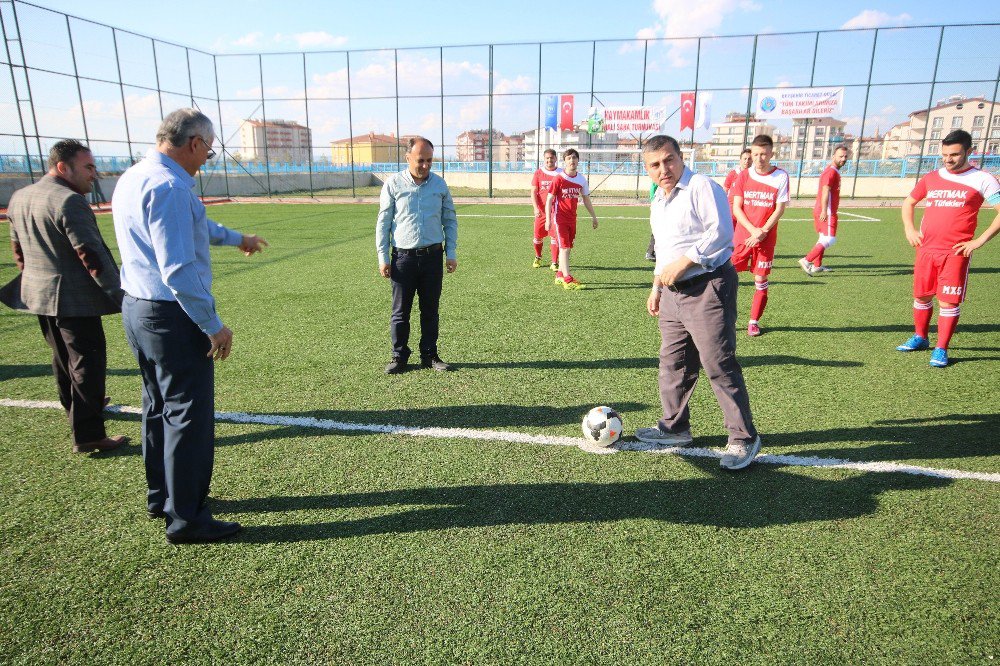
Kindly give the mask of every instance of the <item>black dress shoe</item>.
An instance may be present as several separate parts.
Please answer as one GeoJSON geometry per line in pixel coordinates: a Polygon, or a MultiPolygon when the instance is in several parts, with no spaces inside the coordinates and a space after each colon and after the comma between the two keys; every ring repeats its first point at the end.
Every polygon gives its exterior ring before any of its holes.
{"type": "Polygon", "coordinates": [[[385,374],[400,374],[406,371],[407,367],[407,360],[399,357],[393,357],[389,364],[385,367],[385,374]]]}
{"type": "Polygon", "coordinates": [[[167,534],[166,538],[169,543],[174,544],[199,543],[216,541],[233,535],[240,531],[242,527],[238,522],[219,521],[213,519],[204,525],[189,532],[178,534],[167,534]]]}
{"type": "Polygon", "coordinates": [[[437,356],[422,357],[421,362],[422,367],[435,370],[435,371],[442,372],[450,371],[452,367],[443,361],[437,356]]]}

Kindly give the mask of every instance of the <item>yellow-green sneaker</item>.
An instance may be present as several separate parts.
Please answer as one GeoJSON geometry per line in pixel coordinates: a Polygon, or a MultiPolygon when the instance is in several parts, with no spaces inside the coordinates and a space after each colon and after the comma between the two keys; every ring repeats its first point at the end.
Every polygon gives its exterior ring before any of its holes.
{"type": "Polygon", "coordinates": [[[554,272],[556,272],[559,270],[558,265],[557,263],[551,263],[550,266],[550,270],[554,272]]]}
{"type": "Polygon", "coordinates": [[[565,281],[564,276],[560,273],[558,271],[554,280],[554,283],[558,285],[564,285],[565,281]]]}
{"type": "Polygon", "coordinates": [[[542,265],[542,260],[540,257],[536,257],[533,262],[532,265],[533,268],[540,268],[542,265]]]}
{"type": "Polygon", "coordinates": [[[569,290],[578,290],[583,288],[582,284],[572,276],[568,276],[564,279],[563,288],[569,290]]]}

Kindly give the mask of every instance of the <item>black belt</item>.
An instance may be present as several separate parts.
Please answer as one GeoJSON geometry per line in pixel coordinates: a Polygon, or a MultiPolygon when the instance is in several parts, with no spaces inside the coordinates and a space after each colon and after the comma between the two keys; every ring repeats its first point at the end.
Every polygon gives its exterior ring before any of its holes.
{"type": "Polygon", "coordinates": [[[442,251],[442,247],[441,244],[435,244],[422,247],[406,249],[400,248],[392,248],[397,255],[406,256],[420,256],[429,255],[433,253],[442,251]]]}
{"type": "Polygon", "coordinates": [[[667,287],[670,291],[677,292],[689,289],[693,287],[721,276],[721,273],[728,267],[732,265],[728,260],[725,264],[709,272],[697,275],[691,278],[684,280],[676,281],[671,285],[667,287]]]}

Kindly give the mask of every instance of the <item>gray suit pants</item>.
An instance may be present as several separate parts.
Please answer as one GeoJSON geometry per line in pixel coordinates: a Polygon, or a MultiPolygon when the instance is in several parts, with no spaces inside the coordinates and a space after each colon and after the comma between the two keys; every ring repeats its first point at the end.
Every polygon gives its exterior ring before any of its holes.
{"type": "Polygon", "coordinates": [[[736,302],[738,275],[728,262],[714,277],[675,291],[663,289],[660,300],[659,325],[661,336],[661,345],[659,359],[659,390],[664,415],[658,425],[666,432],[678,433],[690,430],[689,400],[697,381],[700,368],[704,368],[724,415],[724,424],[729,433],[729,442],[752,441],[758,436],[752,420],[749,399],[740,364],[736,358],[736,302]]]}

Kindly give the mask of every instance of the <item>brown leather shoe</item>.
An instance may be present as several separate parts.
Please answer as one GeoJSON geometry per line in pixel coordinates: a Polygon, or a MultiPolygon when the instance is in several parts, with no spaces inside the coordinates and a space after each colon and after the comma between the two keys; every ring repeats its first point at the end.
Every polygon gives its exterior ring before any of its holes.
{"type": "Polygon", "coordinates": [[[107,437],[98,441],[80,444],[74,444],[73,449],[73,453],[90,453],[96,451],[108,451],[116,449],[129,441],[127,436],[119,436],[107,437]]]}

